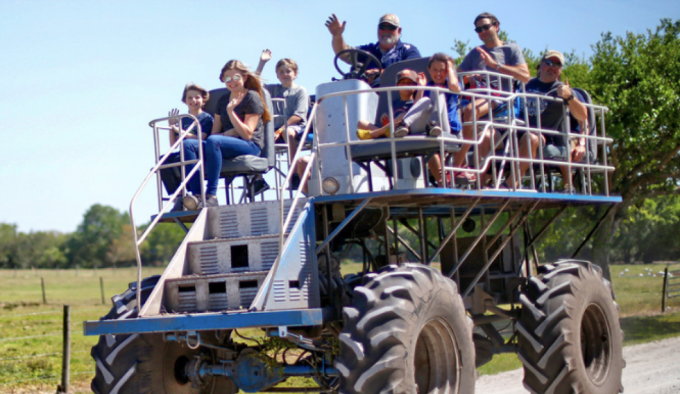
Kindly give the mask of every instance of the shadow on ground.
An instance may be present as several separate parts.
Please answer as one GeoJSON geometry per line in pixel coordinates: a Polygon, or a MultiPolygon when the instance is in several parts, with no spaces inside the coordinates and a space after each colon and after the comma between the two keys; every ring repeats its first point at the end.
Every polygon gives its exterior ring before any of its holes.
{"type": "Polygon", "coordinates": [[[633,316],[620,319],[621,327],[625,334],[624,344],[627,344],[644,341],[657,340],[669,337],[680,335],[680,313],[676,312],[662,315],[648,316],[633,316]]]}

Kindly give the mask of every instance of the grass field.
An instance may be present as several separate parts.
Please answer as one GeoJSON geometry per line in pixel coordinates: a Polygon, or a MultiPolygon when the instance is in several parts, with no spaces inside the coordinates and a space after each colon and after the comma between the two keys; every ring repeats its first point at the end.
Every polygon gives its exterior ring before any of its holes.
{"type": "MultiPolygon", "coordinates": [[[[136,271],[130,268],[114,270],[65,270],[25,271],[0,270],[0,393],[32,393],[37,392],[54,393],[60,380],[62,339],[62,312],[64,303],[72,306],[72,320],[71,393],[90,393],[89,386],[95,367],[88,353],[98,338],[82,336],[82,321],[95,320],[107,313],[110,308],[110,297],[125,290],[129,282],[135,280],[136,271]],[[106,296],[106,304],[102,306],[99,277],[103,278],[106,296]],[[43,305],[40,280],[42,276],[45,280],[47,305],[43,305]]],[[[680,299],[673,299],[667,303],[672,309],[660,315],[662,277],[647,276],[647,268],[656,273],[663,270],[664,264],[646,265],[616,265],[611,268],[614,287],[621,310],[621,323],[626,335],[625,344],[640,343],[680,335],[680,299]]],[[[492,362],[480,368],[480,374],[491,374],[522,367],[514,354],[495,356],[492,362]]],[[[342,264],[343,274],[362,268],[356,264],[351,265],[342,264]]],[[[144,270],[144,276],[161,273],[162,269],[150,268],[144,270]]],[[[305,384],[303,379],[286,382],[294,386],[305,384]]]]}

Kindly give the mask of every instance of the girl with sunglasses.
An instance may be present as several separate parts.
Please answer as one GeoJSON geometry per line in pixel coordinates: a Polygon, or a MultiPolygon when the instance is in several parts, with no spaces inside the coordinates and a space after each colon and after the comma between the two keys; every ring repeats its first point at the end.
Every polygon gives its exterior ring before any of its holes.
{"type": "Polygon", "coordinates": [[[191,190],[193,194],[185,197],[183,203],[186,208],[192,210],[208,206],[218,206],[216,194],[223,159],[228,159],[243,155],[259,155],[264,146],[264,123],[268,122],[271,118],[262,95],[262,88],[259,78],[249,70],[239,60],[230,60],[222,69],[220,75],[220,81],[224,82],[230,94],[226,94],[219,99],[211,135],[207,138],[204,151],[207,183],[205,202],[200,200],[200,190],[191,190]]]}

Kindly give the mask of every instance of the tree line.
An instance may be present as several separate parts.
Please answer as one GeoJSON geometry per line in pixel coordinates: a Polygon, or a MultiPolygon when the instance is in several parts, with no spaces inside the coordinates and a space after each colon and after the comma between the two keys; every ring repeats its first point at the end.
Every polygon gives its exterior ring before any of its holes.
{"type": "MultiPolygon", "coordinates": [[[[95,204],[89,208],[75,231],[71,233],[62,233],[54,231],[41,231],[25,233],[18,231],[16,224],[0,223],[0,268],[18,268],[25,269],[33,267],[49,269],[62,268],[101,268],[136,264],[133,236],[128,213],[119,211],[113,207],[95,204]]],[[[150,235],[140,247],[140,254],[145,265],[162,265],[167,263],[172,256],[184,237],[184,232],[178,225],[161,223],[152,231],[150,235]]],[[[146,226],[142,226],[138,231],[143,232],[146,226]]]]}

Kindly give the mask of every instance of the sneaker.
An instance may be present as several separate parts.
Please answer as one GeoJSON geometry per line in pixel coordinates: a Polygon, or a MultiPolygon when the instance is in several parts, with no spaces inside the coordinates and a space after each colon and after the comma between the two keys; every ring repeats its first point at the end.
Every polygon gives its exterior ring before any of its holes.
{"type": "Polygon", "coordinates": [[[370,130],[362,129],[358,129],[356,132],[357,136],[359,139],[360,140],[368,140],[373,139],[373,137],[370,132],[370,130]]]}
{"type": "Polygon", "coordinates": [[[426,124],[426,125],[425,129],[427,134],[431,137],[439,137],[442,133],[442,129],[435,121],[431,121],[426,124]]]}
{"type": "Polygon", "coordinates": [[[470,172],[464,171],[463,172],[459,172],[455,174],[455,184],[458,185],[463,185],[461,186],[469,185],[475,182],[477,178],[475,174],[470,172]]]}
{"type": "Polygon", "coordinates": [[[191,211],[199,209],[200,199],[200,197],[195,195],[187,194],[183,199],[183,205],[186,209],[191,211]]]}
{"type": "Polygon", "coordinates": [[[253,190],[254,196],[256,196],[260,194],[265,192],[265,191],[270,189],[270,186],[262,179],[258,179],[254,181],[253,190]]]}
{"type": "Polygon", "coordinates": [[[217,197],[213,195],[206,194],[206,200],[205,202],[201,200],[200,196],[196,195],[186,195],[183,200],[183,204],[186,209],[191,211],[201,209],[205,207],[216,207],[219,205],[217,197]]]}
{"type": "Polygon", "coordinates": [[[212,195],[206,194],[206,203],[204,204],[200,204],[200,206],[201,208],[206,207],[217,207],[219,204],[217,197],[214,195],[212,195]]]}
{"type": "Polygon", "coordinates": [[[401,123],[396,126],[394,136],[396,138],[402,138],[407,135],[409,134],[409,127],[402,123],[401,123]]]}

